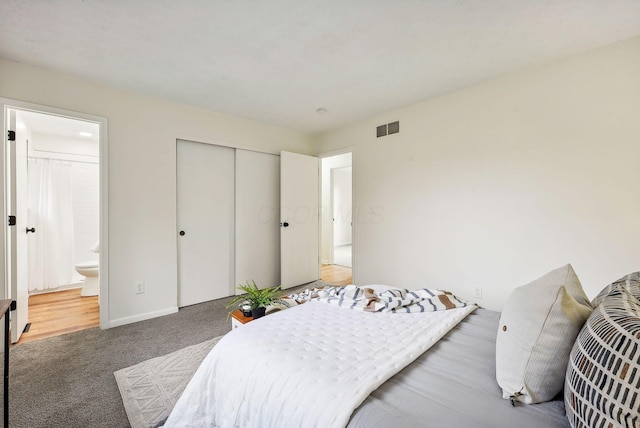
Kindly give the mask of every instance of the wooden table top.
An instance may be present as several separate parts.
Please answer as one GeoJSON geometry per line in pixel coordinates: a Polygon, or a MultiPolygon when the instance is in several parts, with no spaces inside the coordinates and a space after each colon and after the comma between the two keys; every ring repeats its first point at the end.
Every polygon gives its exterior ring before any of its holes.
{"type": "Polygon", "coordinates": [[[243,324],[247,323],[253,320],[253,318],[251,317],[245,317],[240,309],[236,309],[231,313],[231,317],[232,317],[238,321],[243,324]]]}

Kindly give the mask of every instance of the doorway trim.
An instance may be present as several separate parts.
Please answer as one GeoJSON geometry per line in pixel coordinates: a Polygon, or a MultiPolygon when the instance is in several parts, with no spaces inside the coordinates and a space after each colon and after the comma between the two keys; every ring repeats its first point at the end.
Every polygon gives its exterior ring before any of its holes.
{"type": "MultiPolygon", "coordinates": [[[[347,148],[326,152],[319,154],[318,157],[320,160],[320,175],[322,175],[322,163],[325,158],[351,153],[352,181],[352,264],[351,268],[352,274],[352,283],[356,285],[356,264],[354,255],[357,247],[356,242],[357,240],[354,214],[356,205],[355,206],[356,196],[355,187],[353,179],[356,170],[354,160],[356,151],[354,147],[347,147],[347,148]]],[[[319,232],[320,236],[319,243],[319,254],[322,255],[322,228],[324,223],[322,216],[328,215],[321,209],[321,217],[319,227],[319,232]]],[[[322,185],[323,181],[321,178],[319,181],[320,190],[319,188],[319,203],[322,207],[322,196],[323,192],[322,185]]],[[[322,257],[320,257],[318,268],[321,274],[322,266],[322,257]]],[[[333,263],[333,248],[331,248],[330,253],[331,263],[333,263]]],[[[332,229],[330,241],[333,246],[333,231],[332,229]]],[[[331,205],[333,205],[333,195],[331,195],[331,205]]],[[[332,185],[329,191],[333,192],[332,185]]],[[[333,206],[331,206],[331,210],[333,210],[333,206]]],[[[329,215],[333,215],[332,211],[329,215]]],[[[333,230],[333,223],[331,227],[333,230]]]]}
{"type": "MultiPolygon", "coordinates": [[[[9,131],[8,127],[6,111],[11,109],[35,112],[49,115],[58,116],[95,123],[99,125],[99,178],[100,230],[99,234],[100,244],[100,251],[99,255],[100,271],[99,279],[100,287],[100,329],[109,328],[108,322],[109,308],[109,272],[108,255],[109,251],[108,232],[108,119],[104,117],[32,103],[5,98],[0,98],[0,104],[3,115],[2,119],[4,136],[2,140],[2,148],[0,152],[0,188],[4,189],[4,194],[2,211],[6,220],[7,216],[7,201],[6,188],[7,184],[6,173],[6,136],[9,131]]],[[[6,263],[7,228],[3,226],[0,236],[0,266],[5,273],[0,278],[0,294],[4,297],[8,296],[7,268],[6,263]]]]}

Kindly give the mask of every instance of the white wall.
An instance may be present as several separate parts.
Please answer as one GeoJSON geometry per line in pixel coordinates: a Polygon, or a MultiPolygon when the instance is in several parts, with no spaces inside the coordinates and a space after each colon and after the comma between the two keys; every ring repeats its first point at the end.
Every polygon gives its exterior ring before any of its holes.
{"type": "Polygon", "coordinates": [[[472,300],[474,285],[484,286],[484,298],[478,302],[491,309],[500,309],[512,289],[566,263],[572,263],[591,298],[606,284],[640,267],[640,166],[640,38],[635,38],[548,65],[518,72],[442,97],[371,118],[317,138],[318,154],[354,145],[354,239],[358,246],[354,257],[358,284],[384,283],[411,288],[424,287],[445,288],[472,300]],[[375,126],[399,119],[400,134],[375,139],[375,126]]]}
{"type": "Polygon", "coordinates": [[[351,245],[352,241],[352,167],[345,167],[333,169],[333,201],[334,237],[333,246],[351,245]]]}
{"type": "Polygon", "coordinates": [[[108,162],[109,168],[109,312],[107,324],[113,326],[175,311],[177,302],[176,197],[176,138],[275,152],[286,150],[308,154],[313,152],[309,138],[294,131],[266,125],[131,92],[126,92],[71,76],[50,71],[40,68],[0,59],[0,96],[109,118],[108,162]],[[145,294],[133,294],[136,280],[144,280],[146,285],[145,294]]]}
{"type": "Polygon", "coordinates": [[[29,151],[35,151],[54,152],[47,154],[51,157],[55,157],[59,153],[78,155],[77,159],[84,160],[83,156],[89,156],[97,159],[99,155],[99,144],[97,140],[92,140],[88,139],[64,137],[56,135],[44,134],[39,132],[35,132],[30,140],[29,151]]]}
{"type": "MultiPolygon", "coordinates": [[[[99,167],[98,162],[94,163],[71,161],[71,180],[73,200],[74,232],[74,263],[98,260],[100,255],[91,250],[99,240],[99,167]]],[[[74,267],[74,278],[78,281],[84,278],[76,272],[74,267]]]]}
{"type": "Polygon", "coordinates": [[[321,193],[322,209],[321,213],[322,217],[321,222],[321,257],[322,263],[328,263],[330,259],[331,245],[332,220],[331,205],[331,170],[335,168],[347,167],[352,165],[352,153],[343,153],[321,158],[321,193]]]}

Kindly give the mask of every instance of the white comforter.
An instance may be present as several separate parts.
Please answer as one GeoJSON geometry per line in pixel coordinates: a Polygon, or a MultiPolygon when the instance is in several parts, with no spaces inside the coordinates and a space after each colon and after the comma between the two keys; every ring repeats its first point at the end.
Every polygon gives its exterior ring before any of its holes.
{"type": "Polygon", "coordinates": [[[371,392],[429,348],[473,310],[475,306],[432,312],[403,314],[362,312],[341,308],[316,301],[269,315],[230,332],[212,349],[186,388],[164,427],[261,427],[323,427],[344,427],[353,412],[371,392]]]}

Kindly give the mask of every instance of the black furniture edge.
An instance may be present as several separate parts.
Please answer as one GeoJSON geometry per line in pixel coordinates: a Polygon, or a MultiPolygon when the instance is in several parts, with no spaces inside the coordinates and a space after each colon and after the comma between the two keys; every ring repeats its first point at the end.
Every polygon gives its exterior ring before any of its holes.
{"type": "Polygon", "coordinates": [[[9,311],[12,311],[16,309],[16,302],[7,298],[6,300],[0,300],[0,318],[4,316],[5,321],[4,330],[4,405],[4,427],[8,428],[9,424],[9,358],[10,336],[9,338],[10,330],[10,320],[9,311]]]}

